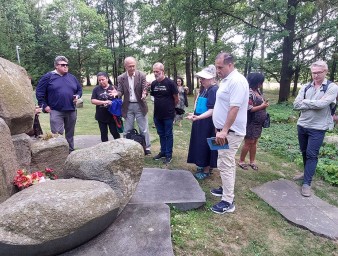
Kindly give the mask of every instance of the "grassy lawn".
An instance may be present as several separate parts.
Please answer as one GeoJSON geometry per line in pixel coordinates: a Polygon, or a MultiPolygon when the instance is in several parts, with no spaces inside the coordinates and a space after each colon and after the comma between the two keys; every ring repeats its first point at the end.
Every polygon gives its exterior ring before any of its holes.
{"type": "MultiPolygon", "coordinates": [[[[290,141],[280,138],[281,143],[291,143],[286,147],[297,148],[297,138],[295,124],[283,124],[273,123],[269,129],[264,129],[257,155],[258,172],[251,171],[244,171],[238,168],[235,192],[236,210],[234,214],[216,215],[208,209],[220,199],[212,196],[209,192],[211,188],[219,186],[221,181],[217,169],[209,179],[199,182],[206,194],[207,202],[205,206],[197,210],[182,212],[171,208],[171,216],[172,238],[175,255],[338,255],[338,242],[317,236],[306,230],[297,227],[288,222],[277,212],[253,193],[250,189],[269,181],[281,178],[291,179],[296,173],[301,171],[300,165],[295,164],[292,160],[300,155],[295,148],[291,156],[287,151],[279,154],[272,153],[272,143],[268,141],[280,136],[275,131],[281,129],[294,136],[290,141]]],[[[190,137],[191,123],[184,119],[182,127],[174,126],[174,149],[173,160],[169,167],[171,169],[181,169],[195,171],[195,166],[186,163],[190,137]]],[[[84,100],[84,108],[78,109],[78,118],[76,128],[76,134],[99,134],[98,126],[94,118],[95,106],[90,103],[90,99],[92,87],[85,87],[84,100]]],[[[338,206],[338,187],[332,186],[316,177],[313,184],[316,195],[334,205],[338,206]]],[[[152,149],[153,155],[159,153],[159,141],[155,128],[152,128],[153,122],[152,118],[153,104],[149,100],[149,127],[152,140],[152,149]]],[[[151,157],[145,157],[145,167],[165,167],[160,163],[153,161],[151,157]]],[[[49,130],[48,114],[41,114],[40,119],[44,131],[49,130]]],[[[276,103],[278,93],[274,91],[267,91],[266,93],[272,104],[276,103]]],[[[190,97],[190,106],[186,111],[192,111],[192,97],[190,97]]],[[[278,118],[279,113],[277,109],[274,116],[278,118]]]]}

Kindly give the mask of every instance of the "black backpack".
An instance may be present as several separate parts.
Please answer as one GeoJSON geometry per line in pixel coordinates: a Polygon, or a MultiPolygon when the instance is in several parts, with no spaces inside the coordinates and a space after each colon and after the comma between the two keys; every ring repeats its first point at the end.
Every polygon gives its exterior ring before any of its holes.
{"type": "MultiPolygon", "coordinates": [[[[330,104],[329,107],[331,111],[331,115],[333,116],[334,115],[336,110],[337,104],[330,104]]],[[[324,86],[323,84],[323,88],[322,90],[324,93],[325,94],[328,88],[328,86],[333,82],[329,80],[327,80],[327,82],[324,86]]],[[[311,81],[306,87],[304,91],[304,98],[305,100],[307,90],[311,87],[311,81]]]]}
{"type": "Polygon", "coordinates": [[[139,143],[140,143],[143,148],[145,154],[146,148],[145,136],[144,135],[139,133],[136,129],[134,129],[132,130],[128,132],[127,131],[126,138],[129,139],[133,140],[135,141],[139,143]]]}

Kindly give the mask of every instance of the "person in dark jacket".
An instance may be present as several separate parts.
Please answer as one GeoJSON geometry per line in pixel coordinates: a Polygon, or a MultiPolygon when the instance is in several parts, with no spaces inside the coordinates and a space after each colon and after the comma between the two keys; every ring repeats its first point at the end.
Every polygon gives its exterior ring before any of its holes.
{"type": "Polygon", "coordinates": [[[49,72],[42,76],[38,83],[36,90],[36,97],[38,101],[38,105],[42,108],[43,112],[50,114],[50,122],[51,132],[55,134],[63,134],[65,131],[65,136],[68,143],[70,152],[74,150],[74,135],[76,120],[77,119],[76,104],[77,100],[82,96],[82,86],[75,76],[68,72],[68,59],[64,56],[57,56],[54,62],[55,70],[49,72]]]}

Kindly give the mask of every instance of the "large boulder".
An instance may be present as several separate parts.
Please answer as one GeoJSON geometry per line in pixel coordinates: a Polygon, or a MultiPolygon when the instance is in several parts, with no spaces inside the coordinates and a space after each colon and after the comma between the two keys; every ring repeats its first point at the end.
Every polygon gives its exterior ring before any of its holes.
{"type": "Polygon", "coordinates": [[[117,217],[119,202],[117,195],[107,184],[96,181],[86,181],[75,179],[62,180],[61,179],[37,184],[25,189],[14,195],[0,205],[1,218],[0,219],[0,255],[12,256],[49,255],[56,255],[76,247],[86,242],[107,228],[117,217]]]}
{"type": "Polygon", "coordinates": [[[29,78],[25,69],[5,59],[0,58],[0,116],[8,125],[12,135],[29,132],[33,125],[33,121],[35,105],[33,99],[33,91],[30,79],[29,78]]]}
{"type": "Polygon", "coordinates": [[[63,177],[63,171],[64,165],[69,153],[69,147],[66,139],[62,136],[58,136],[48,139],[36,139],[32,140],[31,147],[31,152],[32,156],[30,169],[33,171],[38,170],[43,171],[46,167],[53,169],[56,175],[61,178],[63,177]]]}
{"type": "Polygon", "coordinates": [[[14,135],[12,136],[12,140],[14,145],[16,156],[17,156],[18,162],[20,168],[24,168],[28,170],[30,170],[31,158],[31,143],[32,139],[26,134],[17,134],[19,135],[14,135]]]}
{"type": "Polygon", "coordinates": [[[120,210],[121,211],[129,201],[133,194],[139,181],[143,169],[144,153],[142,146],[136,142],[128,139],[124,139],[119,139],[101,143],[92,147],[73,151],[68,157],[65,164],[64,171],[65,178],[69,178],[73,177],[83,179],[98,180],[106,183],[114,189],[121,201],[120,210]]]}
{"type": "Polygon", "coordinates": [[[5,122],[1,117],[0,120],[0,203],[4,201],[12,195],[16,191],[12,183],[16,172],[19,168],[12,139],[9,128],[5,122]]]}

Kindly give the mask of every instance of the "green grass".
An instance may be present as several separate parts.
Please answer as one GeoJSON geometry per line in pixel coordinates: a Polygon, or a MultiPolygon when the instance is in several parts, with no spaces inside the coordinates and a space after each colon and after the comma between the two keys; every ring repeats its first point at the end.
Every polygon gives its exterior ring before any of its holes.
{"type": "MultiPolygon", "coordinates": [[[[207,201],[205,206],[193,211],[183,212],[171,207],[171,222],[172,238],[175,255],[210,255],[214,256],[233,255],[297,255],[338,255],[338,243],[315,235],[308,231],[297,227],[287,221],[277,212],[256,195],[250,189],[269,181],[281,178],[291,179],[296,173],[302,171],[296,160],[300,158],[298,147],[295,123],[281,122],[294,114],[287,105],[274,105],[278,94],[273,91],[265,91],[272,105],[269,111],[272,115],[272,119],[277,116],[280,123],[273,122],[271,127],[263,130],[257,154],[258,172],[237,169],[237,174],[235,191],[236,199],[236,210],[234,214],[220,215],[214,214],[208,209],[220,199],[210,195],[209,190],[220,185],[219,171],[215,171],[211,178],[199,183],[205,192],[207,201]]],[[[174,126],[174,149],[173,160],[169,167],[171,169],[181,169],[195,171],[195,166],[186,163],[189,145],[191,125],[190,121],[184,119],[182,127],[174,126]]],[[[76,128],[76,134],[99,134],[98,126],[94,118],[95,106],[90,104],[91,88],[85,87],[86,91],[84,95],[84,108],[78,109],[78,118],[76,128]]],[[[330,185],[316,176],[313,185],[316,195],[334,205],[338,206],[338,188],[330,185]]],[[[154,105],[149,100],[149,128],[152,141],[152,150],[154,156],[159,150],[159,139],[153,126],[152,114],[154,105]]],[[[166,168],[161,163],[153,161],[151,157],[146,157],[144,167],[166,168]]],[[[40,116],[42,126],[45,131],[49,129],[47,113],[40,116]]],[[[190,96],[190,105],[193,106],[192,99],[190,96]]],[[[192,111],[191,106],[185,111],[192,111]]]]}

